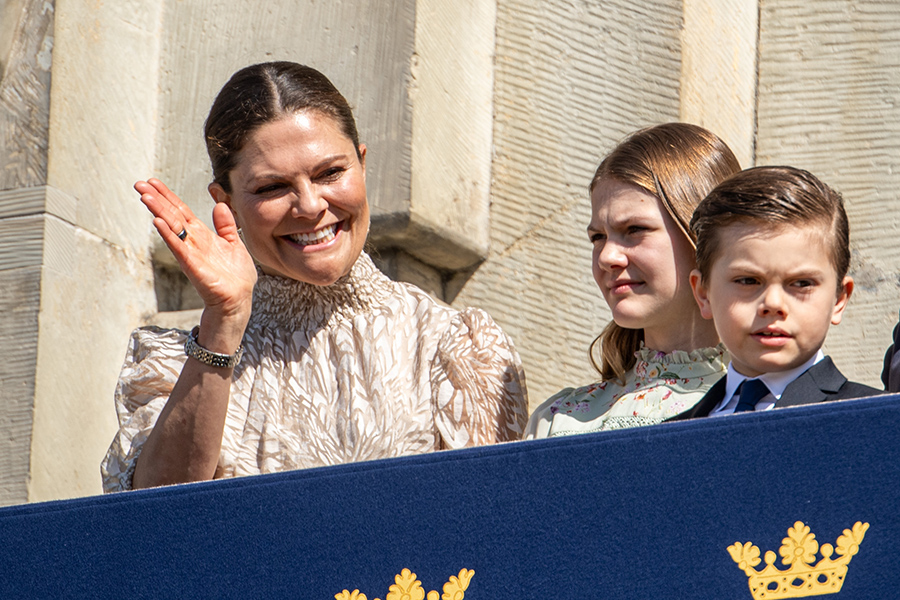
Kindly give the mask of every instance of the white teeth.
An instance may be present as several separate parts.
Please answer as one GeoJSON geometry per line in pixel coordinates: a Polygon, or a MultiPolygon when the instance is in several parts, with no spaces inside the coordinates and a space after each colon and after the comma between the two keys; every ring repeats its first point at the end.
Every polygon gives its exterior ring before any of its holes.
{"type": "Polygon", "coordinates": [[[313,245],[328,242],[335,238],[337,229],[339,223],[335,223],[331,225],[310,233],[300,233],[287,236],[294,242],[304,246],[313,245]]]}

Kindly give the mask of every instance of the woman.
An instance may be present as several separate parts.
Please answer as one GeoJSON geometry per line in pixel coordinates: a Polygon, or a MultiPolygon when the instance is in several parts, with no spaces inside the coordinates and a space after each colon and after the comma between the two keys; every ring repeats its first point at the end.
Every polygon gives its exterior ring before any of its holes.
{"type": "Polygon", "coordinates": [[[669,123],[638,131],[617,146],[600,164],[590,185],[592,217],[587,233],[593,245],[593,275],[614,317],[590,348],[591,359],[601,376],[600,382],[576,389],[566,388],[541,404],[528,421],[526,439],[654,424],[691,408],[724,373],[728,362],[711,321],[703,319],[690,291],[689,275],[695,264],[693,236],[688,225],[695,207],[715,185],[741,168],[725,142],[703,128],[683,123],[669,123]],[[594,349],[599,344],[602,364],[597,368],[594,349]]]}
{"type": "Polygon", "coordinates": [[[345,99],[320,72],[289,62],[253,65],[237,72],[217,95],[204,130],[215,179],[208,188],[215,202],[212,232],[160,180],[135,184],[157,230],[204,301],[199,327],[192,332],[146,328],[135,330],[116,392],[120,429],[102,466],[105,491],[268,472],[403,455],[518,439],[527,418],[524,377],[512,343],[483,311],[470,309],[459,312],[439,305],[416,287],[388,280],[362,251],[370,225],[365,183],[366,147],[359,143],[353,117],[345,99]]]}

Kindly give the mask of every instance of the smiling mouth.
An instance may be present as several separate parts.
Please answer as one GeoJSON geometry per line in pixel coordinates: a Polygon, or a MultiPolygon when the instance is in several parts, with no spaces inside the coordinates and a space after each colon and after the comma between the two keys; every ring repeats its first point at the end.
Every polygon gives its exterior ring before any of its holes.
{"type": "Polygon", "coordinates": [[[285,236],[293,242],[301,246],[311,246],[326,243],[334,239],[339,228],[342,222],[337,222],[330,225],[309,233],[298,233],[285,236]]]}

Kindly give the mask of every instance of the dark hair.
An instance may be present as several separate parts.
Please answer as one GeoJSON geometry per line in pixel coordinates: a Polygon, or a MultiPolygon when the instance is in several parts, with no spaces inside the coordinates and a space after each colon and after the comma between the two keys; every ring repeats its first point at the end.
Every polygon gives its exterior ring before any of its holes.
{"type": "Polygon", "coordinates": [[[281,61],[251,65],[235,72],[218,94],[207,117],[204,130],[206,143],[213,170],[213,179],[227,192],[231,192],[229,174],[234,167],[237,156],[251,134],[265,124],[304,110],[317,111],[334,119],[343,133],[352,141],[359,156],[359,139],[352,112],[346,100],[330,81],[317,69],[291,62],[281,61]]]}
{"type": "Polygon", "coordinates": [[[707,279],[720,250],[721,240],[718,234],[723,228],[738,222],[751,222],[769,230],[801,224],[820,223],[828,232],[831,261],[837,273],[839,287],[850,268],[849,225],[841,195],[807,171],[787,166],[767,166],[747,169],[722,182],[706,197],[694,213],[690,226],[697,238],[697,267],[703,279],[707,279]]]}
{"type": "MultiPolygon", "coordinates": [[[[724,141],[704,128],[687,123],[667,123],[640,130],[630,135],[606,156],[599,166],[590,185],[591,192],[601,180],[610,179],[640,187],[657,198],[693,246],[695,239],[689,225],[695,207],[717,184],[740,170],[739,162],[724,141]]],[[[622,380],[625,374],[636,362],[635,354],[643,341],[643,329],[624,329],[611,320],[604,330],[592,343],[589,350],[590,360],[604,380],[622,380]],[[594,355],[599,344],[601,363],[599,367],[594,355]]]]}

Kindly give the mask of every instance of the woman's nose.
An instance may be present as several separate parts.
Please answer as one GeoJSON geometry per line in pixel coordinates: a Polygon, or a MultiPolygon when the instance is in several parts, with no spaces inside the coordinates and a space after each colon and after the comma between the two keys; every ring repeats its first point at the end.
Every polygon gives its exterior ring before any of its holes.
{"type": "Polygon", "coordinates": [[[295,218],[306,219],[314,218],[319,215],[328,208],[328,202],[311,182],[302,182],[296,186],[292,196],[291,216],[295,218]]]}

